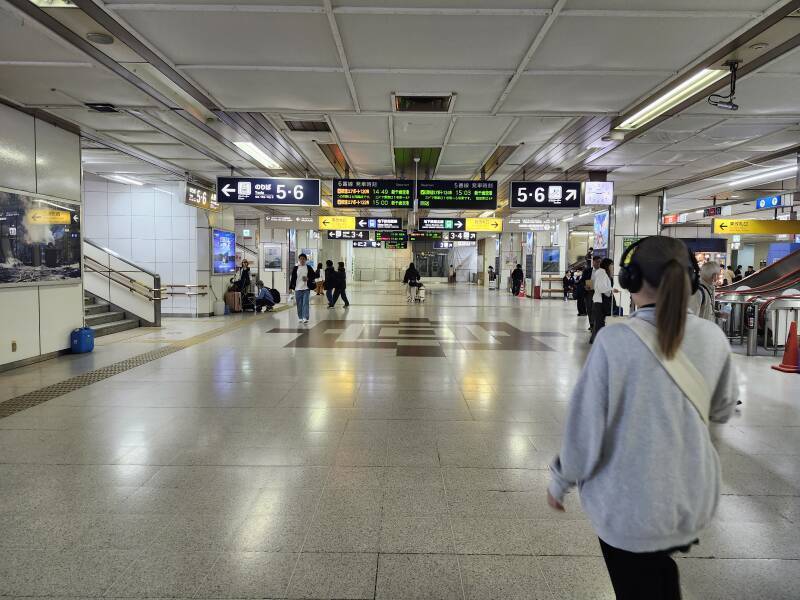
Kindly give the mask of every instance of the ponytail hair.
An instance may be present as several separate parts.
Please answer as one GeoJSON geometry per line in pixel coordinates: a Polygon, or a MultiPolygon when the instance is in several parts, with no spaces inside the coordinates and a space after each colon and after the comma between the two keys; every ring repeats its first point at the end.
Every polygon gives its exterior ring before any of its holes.
{"type": "Polygon", "coordinates": [[[662,274],[657,290],[656,313],[656,322],[659,346],[662,353],[667,359],[672,359],[678,351],[684,337],[691,284],[686,266],[676,258],[671,258],[664,266],[662,274]]]}

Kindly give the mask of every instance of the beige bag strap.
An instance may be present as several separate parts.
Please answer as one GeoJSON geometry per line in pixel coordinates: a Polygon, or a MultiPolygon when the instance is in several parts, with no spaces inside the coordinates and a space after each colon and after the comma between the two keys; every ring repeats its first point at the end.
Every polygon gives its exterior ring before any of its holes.
{"type": "Polygon", "coordinates": [[[679,349],[673,358],[668,360],[663,355],[658,347],[657,330],[653,325],[639,318],[629,318],[623,323],[634,331],[660,363],[695,408],[705,424],[708,426],[712,394],[704,377],[691,362],[685,353],[679,349]]]}

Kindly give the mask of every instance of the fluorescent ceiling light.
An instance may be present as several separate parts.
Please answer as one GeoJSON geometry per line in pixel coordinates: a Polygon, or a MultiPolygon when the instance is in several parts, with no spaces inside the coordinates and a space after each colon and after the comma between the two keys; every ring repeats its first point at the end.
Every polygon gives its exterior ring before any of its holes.
{"type": "Polygon", "coordinates": [[[30,0],[32,4],[44,8],[74,8],[77,6],[70,0],[30,0]]]}
{"type": "Polygon", "coordinates": [[[571,215],[571,216],[561,219],[562,222],[568,222],[574,219],[574,215],[571,215]]]}
{"type": "Polygon", "coordinates": [[[144,185],[143,182],[125,176],[119,175],[104,175],[105,178],[115,181],[135,185],[140,186],[144,185]]]}
{"type": "Polygon", "coordinates": [[[761,173],[734,180],[727,182],[720,182],[719,184],[698,190],[692,191],[691,194],[698,194],[702,195],[708,192],[714,192],[727,189],[735,190],[744,188],[752,184],[768,183],[781,180],[795,173],[798,167],[795,165],[766,171],[761,173]]]}
{"type": "Polygon", "coordinates": [[[704,214],[704,209],[700,209],[693,211],[697,214],[704,214]]]}
{"type": "Polygon", "coordinates": [[[262,165],[268,169],[275,170],[281,169],[281,166],[273,159],[251,142],[233,142],[236,146],[259,162],[262,165]]]}
{"type": "Polygon", "coordinates": [[[489,210],[487,210],[480,214],[479,218],[487,218],[493,216],[494,212],[495,211],[489,210]]]}
{"type": "Polygon", "coordinates": [[[704,88],[728,75],[728,70],[708,69],[703,69],[677,86],[671,89],[655,100],[631,116],[627,118],[618,125],[616,129],[631,130],[637,129],[666,112],[688,98],[692,96],[704,88]]]}

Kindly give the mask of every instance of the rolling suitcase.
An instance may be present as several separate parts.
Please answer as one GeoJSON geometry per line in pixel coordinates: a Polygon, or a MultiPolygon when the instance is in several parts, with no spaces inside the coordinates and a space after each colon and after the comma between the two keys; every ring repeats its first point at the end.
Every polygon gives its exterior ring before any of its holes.
{"type": "Polygon", "coordinates": [[[230,291],[225,294],[225,303],[228,308],[230,312],[242,312],[242,297],[241,292],[230,291]]]}

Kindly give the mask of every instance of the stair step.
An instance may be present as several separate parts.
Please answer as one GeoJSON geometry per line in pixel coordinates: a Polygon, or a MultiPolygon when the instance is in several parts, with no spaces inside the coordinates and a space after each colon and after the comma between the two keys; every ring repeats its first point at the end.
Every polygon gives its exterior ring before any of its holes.
{"type": "Polygon", "coordinates": [[[121,311],[108,311],[97,314],[86,315],[85,319],[87,326],[92,327],[92,328],[97,325],[125,320],[125,313],[121,311]]]}
{"type": "Polygon", "coordinates": [[[93,315],[110,311],[110,304],[103,302],[100,303],[96,302],[91,304],[85,305],[84,310],[85,315],[93,315]]]}
{"type": "Polygon", "coordinates": [[[116,321],[99,325],[92,325],[91,328],[94,332],[95,337],[98,337],[132,329],[140,327],[139,321],[135,319],[123,319],[125,320],[116,321]]]}
{"type": "Polygon", "coordinates": [[[97,299],[95,297],[85,296],[84,297],[84,305],[86,306],[95,304],[97,299]]]}

